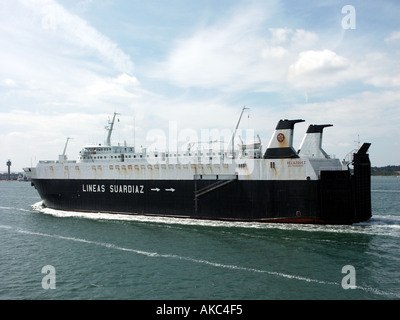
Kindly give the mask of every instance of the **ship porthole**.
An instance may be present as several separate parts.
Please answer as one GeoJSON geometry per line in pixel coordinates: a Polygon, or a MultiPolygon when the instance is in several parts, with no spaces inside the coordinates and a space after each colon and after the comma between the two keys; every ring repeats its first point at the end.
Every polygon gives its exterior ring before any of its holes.
{"type": "Polygon", "coordinates": [[[302,214],[301,211],[296,211],[296,217],[301,217],[302,214]]]}

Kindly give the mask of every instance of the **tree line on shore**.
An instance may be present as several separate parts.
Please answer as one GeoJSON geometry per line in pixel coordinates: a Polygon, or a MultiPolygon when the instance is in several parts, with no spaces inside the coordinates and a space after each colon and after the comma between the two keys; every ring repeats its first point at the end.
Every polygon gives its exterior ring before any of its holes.
{"type": "Polygon", "coordinates": [[[371,175],[380,176],[400,176],[400,164],[399,166],[391,165],[387,165],[389,166],[379,167],[371,167],[371,175]]]}

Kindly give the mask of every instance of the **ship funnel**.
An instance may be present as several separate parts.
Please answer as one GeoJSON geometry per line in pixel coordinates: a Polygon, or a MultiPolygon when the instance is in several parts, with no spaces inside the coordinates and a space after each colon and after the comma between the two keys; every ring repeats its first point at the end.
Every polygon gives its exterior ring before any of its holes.
{"type": "Polygon", "coordinates": [[[264,159],[289,158],[298,158],[299,156],[293,148],[293,139],[294,125],[297,123],[306,121],[301,119],[293,120],[280,120],[278,123],[270,141],[267,149],[264,155],[264,159]]]}
{"type": "Polygon", "coordinates": [[[299,149],[298,153],[302,156],[321,158],[329,158],[329,156],[322,148],[322,143],[323,129],[326,127],[330,127],[334,125],[328,124],[324,124],[322,125],[310,125],[304,137],[299,149]]]}

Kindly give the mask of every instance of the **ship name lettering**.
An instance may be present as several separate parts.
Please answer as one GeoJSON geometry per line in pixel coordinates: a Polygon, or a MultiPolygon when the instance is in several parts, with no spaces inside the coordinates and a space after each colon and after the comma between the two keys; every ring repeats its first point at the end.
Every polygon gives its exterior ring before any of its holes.
{"type": "Polygon", "coordinates": [[[139,193],[143,194],[144,192],[144,186],[142,185],[110,185],[110,193],[139,193]]]}
{"type": "Polygon", "coordinates": [[[289,160],[291,161],[287,161],[288,168],[289,167],[303,167],[306,163],[306,161],[302,160],[289,160]]]}
{"type": "Polygon", "coordinates": [[[91,184],[82,184],[82,191],[85,192],[92,192],[96,193],[96,192],[100,193],[100,192],[104,193],[105,191],[105,185],[91,184]]]}

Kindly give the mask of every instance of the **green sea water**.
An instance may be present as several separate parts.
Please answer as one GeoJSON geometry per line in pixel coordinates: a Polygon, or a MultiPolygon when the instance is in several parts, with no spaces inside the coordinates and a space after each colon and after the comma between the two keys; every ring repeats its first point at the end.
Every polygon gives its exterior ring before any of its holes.
{"type": "Polygon", "coordinates": [[[204,221],[181,219],[65,212],[42,208],[37,191],[26,182],[0,182],[0,299],[6,300],[35,299],[69,299],[200,300],[341,299],[383,300],[400,298],[400,179],[395,177],[372,177],[372,200],[373,218],[366,222],[349,226],[279,224],[204,221]]]}

